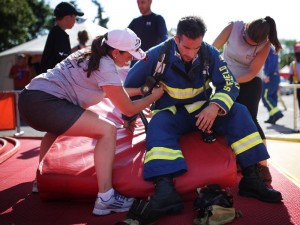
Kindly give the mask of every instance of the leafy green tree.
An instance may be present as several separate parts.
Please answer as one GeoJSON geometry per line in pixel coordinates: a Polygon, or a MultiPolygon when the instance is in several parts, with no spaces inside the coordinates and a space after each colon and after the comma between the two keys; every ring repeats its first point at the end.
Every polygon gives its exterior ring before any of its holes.
{"type": "Polygon", "coordinates": [[[280,40],[281,43],[283,47],[283,51],[280,53],[280,57],[279,68],[283,68],[285,65],[289,65],[294,59],[294,52],[293,47],[296,42],[297,44],[297,41],[295,40],[280,40]]]}
{"type": "Polygon", "coordinates": [[[32,11],[35,17],[34,18],[34,22],[28,31],[28,39],[30,40],[35,38],[41,35],[43,35],[47,34],[50,29],[54,26],[55,20],[53,15],[53,11],[50,7],[50,6],[46,4],[44,0],[27,0],[28,4],[32,11]]]}
{"type": "Polygon", "coordinates": [[[51,10],[49,6],[45,4],[44,0],[0,0],[0,18],[1,16],[0,25],[0,52],[23,43],[36,37],[41,34],[45,33],[53,23],[51,24],[51,10]]]}
{"type": "Polygon", "coordinates": [[[0,18],[1,16],[0,24],[0,52],[6,49],[22,43],[26,41],[28,36],[28,27],[32,26],[34,22],[34,16],[32,11],[27,2],[28,1],[10,0],[0,0],[0,18]]]}

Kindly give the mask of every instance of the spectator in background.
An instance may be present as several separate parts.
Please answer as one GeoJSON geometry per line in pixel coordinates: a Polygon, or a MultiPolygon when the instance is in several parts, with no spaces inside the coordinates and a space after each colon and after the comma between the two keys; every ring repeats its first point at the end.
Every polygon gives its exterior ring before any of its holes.
{"type": "MultiPolygon", "coordinates": [[[[264,18],[259,18],[248,22],[240,21],[231,22],[222,30],[213,43],[216,48],[220,49],[224,46],[223,56],[233,74],[240,85],[240,91],[236,101],[246,106],[250,113],[261,137],[266,145],[266,138],[264,133],[258,122],[257,117],[259,104],[262,94],[262,69],[272,45],[275,47],[275,52],[278,53],[282,48],[277,36],[276,24],[273,18],[268,16],[264,18]]],[[[267,165],[267,161],[262,161],[259,165],[259,173],[264,181],[271,181],[272,178],[267,165]]]]}
{"type": "Polygon", "coordinates": [[[54,11],[54,15],[56,19],[56,24],[50,31],[46,43],[42,56],[41,63],[41,72],[43,73],[47,71],[47,69],[52,69],[56,64],[60,62],[68,56],[71,52],[71,47],[70,43],[69,36],[65,31],[66,29],[70,29],[74,26],[75,22],[76,16],[82,16],[85,14],[82,12],[77,10],[72,4],[65,2],[60,2],[56,7],[54,11]]]}
{"type": "MultiPolygon", "coordinates": [[[[294,46],[294,50],[295,60],[291,62],[290,66],[291,82],[292,83],[299,84],[300,78],[300,43],[296,43],[294,46]]],[[[298,105],[300,111],[300,90],[298,87],[297,92],[298,105]]]]}
{"type": "Polygon", "coordinates": [[[277,106],[278,100],[278,91],[280,80],[278,64],[279,56],[275,53],[273,48],[270,48],[270,50],[268,56],[264,65],[264,77],[263,82],[262,101],[264,105],[267,109],[269,113],[269,119],[264,122],[268,123],[275,124],[277,120],[278,120],[284,116],[281,111],[277,106]]]}
{"type": "Polygon", "coordinates": [[[78,40],[79,44],[73,48],[72,49],[72,53],[76,51],[86,47],[86,44],[89,39],[89,38],[88,34],[86,30],[81,30],[83,31],[79,31],[78,34],[78,40]]]}
{"type": "MultiPolygon", "coordinates": [[[[151,8],[152,0],[137,0],[138,7],[142,15],[132,20],[128,27],[132,30],[141,38],[142,42],[141,49],[145,50],[146,51],[152,47],[164,41],[168,38],[168,34],[166,24],[164,18],[160,15],[156,14],[151,11],[151,8]]],[[[132,61],[131,66],[133,66],[136,61],[132,61]]]]}
{"type": "Polygon", "coordinates": [[[24,54],[21,54],[17,55],[17,62],[11,68],[9,73],[9,77],[13,79],[14,89],[15,90],[21,90],[29,83],[30,79],[30,73],[29,68],[27,63],[27,59],[25,55],[24,54]]]}

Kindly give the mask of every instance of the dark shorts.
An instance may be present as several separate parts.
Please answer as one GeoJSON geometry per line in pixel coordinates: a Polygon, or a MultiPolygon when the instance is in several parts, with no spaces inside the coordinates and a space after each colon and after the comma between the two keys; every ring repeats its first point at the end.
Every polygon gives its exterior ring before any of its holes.
{"type": "Polygon", "coordinates": [[[20,115],[25,122],[34,129],[45,132],[49,132],[57,135],[61,135],[71,127],[79,118],[83,113],[85,109],[68,101],[49,94],[42,91],[34,90],[28,90],[24,89],[19,96],[18,108],[19,108],[20,115]]]}

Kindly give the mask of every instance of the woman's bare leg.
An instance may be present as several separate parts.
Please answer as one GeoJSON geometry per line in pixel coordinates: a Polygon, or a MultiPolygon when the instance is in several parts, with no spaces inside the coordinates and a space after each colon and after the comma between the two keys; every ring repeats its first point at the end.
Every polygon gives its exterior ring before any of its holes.
{"type": "Polygon", "coordinates": [[[112,188],[112,168],[114,159],[116,144],[116,128],[114,124],[110,121],[105,119],[94,113],[90,111],[86,110],[81,116],[73,125],[73,126],[66,131],[63,135],[72,136],[84,136],[94,138],[97,140],[94,151],[94,160],[98,186],[98,190],[101,194],[112,188]]]}
{"type": "Polygon", "coordinates": [[[54,142],[56,140],[58,136],[54,134],[50,133],[46,133],[41,142],[40,151],[39,159],[39,163],[41,162],[45,155],[48,151],[54,142]]]}

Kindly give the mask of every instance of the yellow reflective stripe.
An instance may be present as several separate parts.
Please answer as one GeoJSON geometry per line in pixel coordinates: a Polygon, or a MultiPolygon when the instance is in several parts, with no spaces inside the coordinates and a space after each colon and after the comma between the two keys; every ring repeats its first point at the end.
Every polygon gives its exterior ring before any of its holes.
{"type": "Polygon", "coordinates": [[[222,93],[217,93],[210,99],[212,100],[217,99],[223,102],[224,102],[224,103],[229,109],[231,108],[233,104],[233,100],[232,99],[228,94],[222,93]]]}
{"type": "Polygon", "coordinates": [[[145,158],[144,163],[146,163],[152,160],[158,160],[156,159],[167,160],[174,160],[178,158],[183,158],[183,154],[182,154],[181,150],[176,150],[168,148],[162,147],[154,147],[149,151],[147,152],[145,158]]]}
{"type": "Polygon", "coordinates": [[[174,114],[172,115],[175,115],[177,111],[176,107],[175,106],[171,106],[169,107],[165,107],[167,108],[152,110],[151,113],[152,117],[153,116],[157,113],[164,110],[168,110],[174,114]]]}
{"type": "Polygon", "coordinates": [[[237,155],[244,152],[257,145],[261,143],[263,143],[261,138],[258,132],[255,132],[243,138],[238,141],[233,143],[231,146],[235,153],[237,155]]]}
{"type": "Polygon", "coordinates": [[[272,105],[267,97],[268,93],[268,89],[266,89],[264,93],[264,98],[266,102],[270,109],[269,114],[271,116],[275,114],[279,111],[279,108],[277,107],[273,107],[273,105],[272,105]]]}
{"type": "Polygon", "coordinates": [[[271,109],[269,113],[270,116],[272,116],[276,114],[276,113],[280,111],[278,107],[274,107],[276,108],[271,109]]]}
{"type": "Polygon", "coordinates": [[[191,113],[197,110],[203,106],[206,102],[207,101],[196,101],[198,102],[193,102],[195,103],[185,105],[186,110],[190,113],[191,113]]]}
{"type": "MultiPolygon", "coordinates": [[[[161,82],[164,87],[164,89],[172,98],[179,99],[187,99],[192,98],[198,95],[204,91],[203,87],[199,88],[174,88],[169,86],[162,82],[161,82]]],[[[205,83],[206,89],[207,87],[208,89],[210,80],[209,80],[205,83]]]]}

